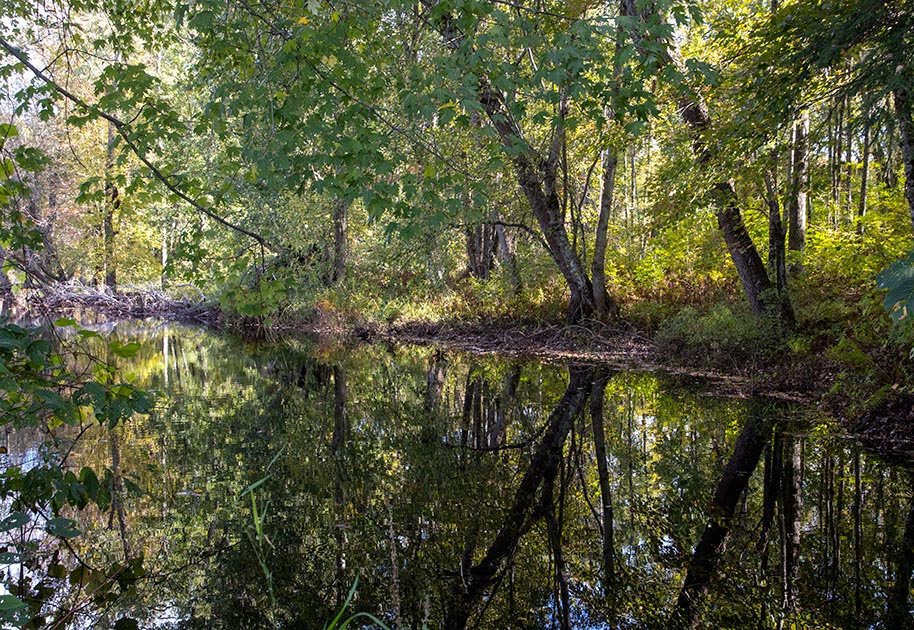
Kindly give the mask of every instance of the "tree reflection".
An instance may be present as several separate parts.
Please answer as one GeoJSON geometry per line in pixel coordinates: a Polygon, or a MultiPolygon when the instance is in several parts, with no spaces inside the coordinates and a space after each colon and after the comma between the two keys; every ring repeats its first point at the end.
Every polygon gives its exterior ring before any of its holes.
{"type": "MultiPolygon", "coordinates": [[[[594,366],[557,367],[407,348],[317,349],[295,341],[277,345],[250,345],[194,331],[172,331],[165,336],[152,335],[129,371],[164,390],[159,413],[146,424],[128,424],[117,438],[121,473],[148,491],[143,498],[126,493],[122,505],[134,555],[145,554],[150,579],[126,605],[134,617],[152,620],[167,607],[176,627],[241,628],[320,627],[336,614],[357,577],[359,586],[352,610],[367,611],[400,628],[471,628],[683,627],[776,628],[810,624],[858,627],[909,623],[910,538],[909,477],[781,405],[705,397],[658,376],[616,373],[594,366]],[[271,574],[275,608],[250,535],[253,525],[249,499],[238,500],[245,487],[268,475],[256,498],[264,506],[265,562],[271,574]]],[[[111,443],[84,449],[81,456],[110,465],[111,443]]],[[[119,542],[117,529],[101,537],[109,549],[119,542]]],[[[102,553],[86,542],[85,557],[102,553]]]]}

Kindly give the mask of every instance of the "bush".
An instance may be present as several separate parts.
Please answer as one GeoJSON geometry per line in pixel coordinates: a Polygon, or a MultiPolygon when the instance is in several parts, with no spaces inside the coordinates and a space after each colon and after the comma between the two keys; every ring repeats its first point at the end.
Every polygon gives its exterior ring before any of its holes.
{"type": "Polygon", "coordinates": [[[718,366],[738,369],[748,367],[756,361],[768,358],[785,349],[777,322],[773,319],[756,317],[747,307],[722,304],[705,311],[688,306],[659,325],[656,341],[661,352],[672,354],[672,359],[703,366],[718,366]]]}

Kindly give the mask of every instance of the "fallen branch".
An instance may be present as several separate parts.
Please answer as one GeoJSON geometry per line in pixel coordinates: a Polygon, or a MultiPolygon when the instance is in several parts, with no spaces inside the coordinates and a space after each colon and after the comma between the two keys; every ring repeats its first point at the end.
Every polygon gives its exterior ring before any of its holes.
{"type": "Polygon", "coordinates": [[[131,287],[115,293],[103,287],[94,287],[71,281],[67,283],[51,284],[28,293],[27,300],[30,308],[37,308],[46,313],[58,316],[76,315],[88,311],[119,319],[153,317],[186,321],[195,321],[212,324],[217,322],[221,316],[217,305],[205,299],[202,293],[199,301],[176,299],[161,291],[131,287]]]}

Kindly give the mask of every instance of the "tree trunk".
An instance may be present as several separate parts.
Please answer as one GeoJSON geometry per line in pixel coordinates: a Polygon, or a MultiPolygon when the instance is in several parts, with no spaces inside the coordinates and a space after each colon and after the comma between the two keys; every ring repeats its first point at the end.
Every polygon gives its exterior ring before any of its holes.
{"type": "MultiPolygon", "coordinates": [[[[549,253],[559,268],[570,290],[570,296],[567,320],[572,323],[595,314],[592,284],[579,257],[571,245],[563,218],[561,204],[557,194],[556,177],[557,151],[552,151],[548,159],[543,159],[525,138],[521,129],[508,110],[501,93],[492,88],[485,77],[480,77],[476,85],[476,97],[497,133],[502,145],[512,156],[519,186],[529,204],[546,242],[549,253]]],[[[454,27],[452,14],[445,12],[436,19],[435,26],[451,53],[458,53],[465,36],[454,27]]],[[[422,0],[430,8],[434,8],[434,0],[422,0]]],[[[558,137],[561,129],[557,125],[554,136],[558,137]]]]}
{"type": "Polygon", "coordinates": [[[869,175],[871,143],[871,128],[869,122],[867,121],[864,128],[864,133],[862,153],[862,164],[860,190],[858,202],[858,216],[862,218],[866,215],[867,209],[867,194],[869,175]]]}
{"type": "Polygon", "coordinates": [[[910,581],[912,572],[914,568],[914,499],[912,503],[907,518],[898,558],[895,582],[888,599],[888,605],[885,620],[885,630],[900,630],[910,628],[912,624],[909,606],[910,581]]]}
{"type": "Polygon", "coordinates": [[[504,146],[516,154],[514,160],[519,185],[544,236],[551,256],[558,266],[569,287],[570,296],[567,320],[572,323],[591,316],[596,312],[594,301],[592,285],[577,254],[572,248],[562,216],[560,204],[555,188],[554,169],[544,161],[535,157],[532,147],[523,139],[520,129],[510,117],[504,105],[501,95],[492,90],[484,80],[480,80],[478,91],[479,100],[500,137],[504,146]]]}
{"type": "Polygon", "coordinates": [[[591,407],[592,427],[594,439],[594,448],[598,471],[598,477],[601,497],[602,517],[602,550],[604,599],[610,600],[615,598],[614,587],[616,580],[616,574],[614,558],[614,521],[612,497],[605,442],[604,421],[603,413],[605,389],[609,380],[609,374],[607,370],[603,369],[596,372],[592,385],[591,394],[591,407]]]}
{"type": "Polygon", "coordinates": [[[491,270],[494,262],[495,242],[496,235],[492,225],[485,223],[466,228],[467,269],[470,275],[478,280],[485,281],[489,280],[491,270]]]}
{"type": "Polygon", "coordinates": [[[778,318],[784,327],[789,329],[793,327],[795,322],[793,310],[789,298],[786,262],[786,245],[785,241],[786,233],[782,219],[773,168],[765,172],[765,182],[768,211],[769,253],[768,269],[770,274],[776,278],[775,288],[778,302],[778,318]]]}
{"type": "Polygon", "coordinates": [[[791,178],[788,203],[788,223],[789,227],[788,242],[788,248],[792,251],[802,252],[805,248],[807,224],[807,196],[809,173],[809,152],[808,148],[809,114],[804,111],[799,120],[794,123],[793,144],[791,155],[791,178]]]}
{"type": "Polygon", "coordinates": [[[501,266],[506,270],[509,280],[512,292],[515,295],[521,291],[522,283],[516,257],[514,240],[503,224],[499,222],[494,225],[496,240],[496,256],[501,266]]]}
{"type": "Polygon", "coordinates": [[[464,630],[470,618],[510,566],[517,551],[521,537],[529,531],[535,521],[538,490],[542,487],[550,486],[556,475],[562,456],[565,440],[575,421],[586,402],[592,380],[592,368],[571,367],[568,387],[563,397],[550,415],[545,432],[515,493],[513,502],[495,538],[478,564],[466,566],[452,582],[450,598],[445,607],[444,627],[448,630],[464,630]]]}
{"type": "MultiPolygon", "coordinates": [[[[792,314],[781,307],[783,301],[779,299],[766,272],[764,264],[745,226],[739,207],[733,179],[715,183],[711,189],[711,196],[719,225],[732,260],[736,268],[751,308],[756,315],[773,315],[779,318],[783,328],[790,328],[794,325],[792,314]]],[[[679,97],[681,116],[693,135],[693,151],[700,167],[707,167],[714,156],[705,142],[704,135],[711,126],[711,120],[707,105],[701,95],[694,91],[690,90],[679,97]]],[[[622,16],[638,17],[643,23],[657,17],[657,6],[652,3],[641,3],[636,0],[622,0],[620,10],[622,16]]],[[[673,44],[665,42],[666,46],[661,47],[659,65],[674,65],[684,76],[688,73],[673,44]]],[[[629,33],[636,45],[642,46],[642,35],[636,29],[629,33]]],[[[658,54],[652,49],[651,55],[658,54]]]]}
{"type": "Polygon", "coordinates": [[[161,250],[161,263],[160,288],[164,291],[168,285],[168,281],[166,271],[169,260],[168,227],[167,221],[162,227],[161,250]]]}
{"type": "Polygon", "coordinates": [[[701,604],[708,591],[719,560],[725,549],[740,498],[747,487],[752,473],[756,468],[768,438],[768,423],[758,418],[751,418],[738,437],[734,450],[718,485],[710,511],[711,518],[693,554],[671,618],[670,627],[678,630],[695,628],[699,622],[701,604]]]}
{"type": "Polygon", "coordinates": [[[335,199],[333,207],[334,252],[332,274],[331,278],[333,283],[339,283],[344,279],[348,257],[348,202],[342,199],[335,199]]]}
{"type": "Polygon", "coordinates": [[[117,285],[115,255],[115,239],[114,216],[120,205],[119,192],[114,180],[114,176],[115,140],[117,136],[117,131],[113,123],[108,122],[107,131],[107,138],[105,172],[105,198],[102,230],[103,234],[103,261],[104,285],[108,288],[114,290],[117,285]]]}
{"type": "Polygon", "coordinates": [[[903,87],[898,87],[893,92],[895,110],[901,137],[901,145],[905,179],[904,184],[904,195],[907,202],[912,222],[914,226],[914,119],[912,119],[912,107],[909,90],[903,87]]]}
{"type": "Polygon", "coordinates": [[[594,306],[597,314],[616,316],[618,309],[617,305],[607,295],[605,283],[605,259],[606,255],[609,219],[613,209],[615,178],[618,162],[618,153],[614,147],[609,147],[604,151],[603,162],[603,174],[599,216],[596,231],[592,267],[593,290],[594,306]]]}
{"type": "Polygon", "coordinates": [[[845,152],[844,165],[843,170],[842,168],[845,205],[845,218],[849,223],[853,223],[853,211],[854,207],[853,202],[852,193],[853,153],[854,127],[851,123],[852,104],[850,95],[845,97],[845,109],[846,115],[845,131],[846,135],[844,148],[845,152]]]}
{"type": "Polygon", "coordinates": [[[768,277],[766,268],[744,224],[732,180],[714,185],[713,194],[717,208],[717,219],[733,263],[741,279],[745,294],[752,310],[757,315],[775,315],[787,329],[794,325],[791,312],[783,308],[781,300],[777,299],[777,290],[768,277]]]}

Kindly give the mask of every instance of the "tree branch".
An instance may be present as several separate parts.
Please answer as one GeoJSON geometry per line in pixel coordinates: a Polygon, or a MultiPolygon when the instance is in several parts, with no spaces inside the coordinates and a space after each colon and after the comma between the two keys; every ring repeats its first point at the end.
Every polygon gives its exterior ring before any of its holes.
{"type": "Polygon", "coordinates": [[[195,209],[216,222],[254,240],[263,247],[277,253],[283,251],[282,247],[272,243],[262,236],[246,229],[218,215],[214,210],[203,205],[181,190],[161,172],[131,138],[129,132],[129,125],[95,105],[91,105],[72,92],[62,86],[28,60],[27,55],[21,50],[16,48],[0,36],[0,46],[32,72],[35,76],[63,97],[80,107],[112,124],[129,148],[144,165],[149,169],[153,176],[171,192],[189,204],[195,209]]]}

